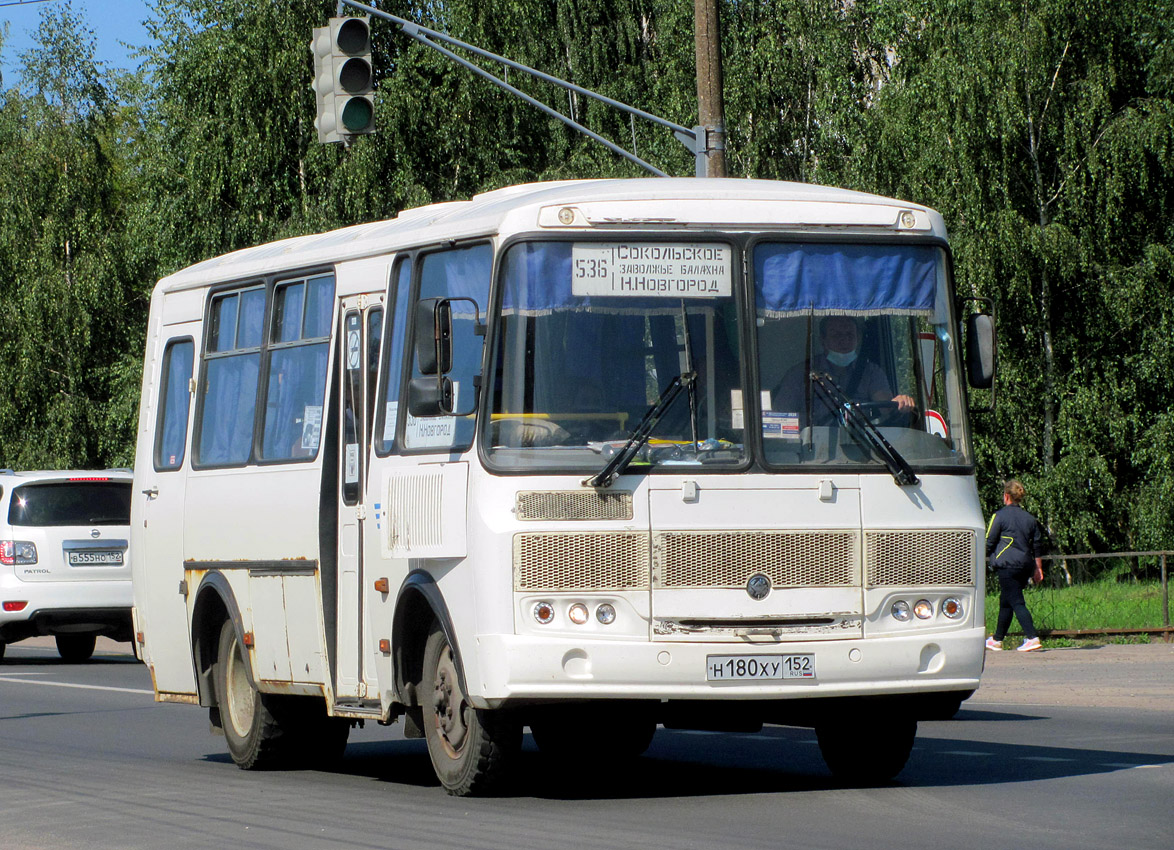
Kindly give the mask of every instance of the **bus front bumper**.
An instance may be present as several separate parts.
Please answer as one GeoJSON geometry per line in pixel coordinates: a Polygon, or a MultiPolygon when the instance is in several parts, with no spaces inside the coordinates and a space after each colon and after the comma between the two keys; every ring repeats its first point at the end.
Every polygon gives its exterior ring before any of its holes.
{"type": "Polygon", "coordinates": [[[978,687],[983,666],[984,632],[982,628],[938,633],[862,639],[734,644],[619,641],[582,641],[510,635],[478,635],[473,649],[477,656],[474,664],[465,663],[466,681],[473,704],[483,709],[533,701],[601,699],[735,700],[779,700],[972,691],[978,687]],[[729,663],[730,657],[755,657],[772,665],[779,656],[811,655],[815,676],[788,679],[746,678],[712,679],[709,672],[718,656],[727,660],[726,669],[736,674],[736,664],[729,663]]]}

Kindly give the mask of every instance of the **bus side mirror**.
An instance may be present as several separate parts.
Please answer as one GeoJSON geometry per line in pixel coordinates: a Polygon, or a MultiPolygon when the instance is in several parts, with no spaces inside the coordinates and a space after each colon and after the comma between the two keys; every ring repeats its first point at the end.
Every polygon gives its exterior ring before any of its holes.
{"type": "Polygon", "coordinates": [[[412,378],[408,388],[408,409],[411,416],[419,418],[453,415],[453,383],[447,376],[439,375],[434,379],[430,377],[412,378]]]}
{"type": "Polygon", "coordinates": [[[993,317],[986,313],[976,313],[968,316],[966,322],[966,361],[968,381],[973,388],[988,389],[992,388],[994,381],[996,350],[995,333],[993,317]]]}
{"type": "Polygon", "coordinates": [[[442,298],[421,299],[416,306],[414,334],[417,364],[421,375],[446,375],[452,368],[452,327],[451,306],[448,299],[442,298]]]}

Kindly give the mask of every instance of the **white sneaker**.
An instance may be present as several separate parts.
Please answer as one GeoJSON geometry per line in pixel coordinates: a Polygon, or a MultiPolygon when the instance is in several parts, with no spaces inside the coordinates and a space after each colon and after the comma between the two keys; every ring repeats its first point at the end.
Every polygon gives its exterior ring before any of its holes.
{"type": "Polygon", "coordinates": [[[1023,644],[1018,647],[1016,651],[1025,652],[1039,650],[1043,649],[1040,641],[1041,640],[1038,637],[1025,640],[1023,644]]]}
{"type": "Polygon", "coordinates": [[[1003,649],[1002,642],[996,640],[992,637],[988,637],[985,643],[986,649],[994,651],[1000,651],[1003,649]]]}

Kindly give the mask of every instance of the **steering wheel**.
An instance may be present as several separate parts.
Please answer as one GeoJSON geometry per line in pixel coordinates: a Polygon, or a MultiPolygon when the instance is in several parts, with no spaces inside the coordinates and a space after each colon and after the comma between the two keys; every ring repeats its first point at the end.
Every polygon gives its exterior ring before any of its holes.
{"type": "Polygon", "coordinates": [[[857,407],[868,417],[870,422],[876,425],[888,425],[904,427],[911,427],[917,414],[917,409],[901,412],[898,403],[894,401],[866,401],[857,403],[857,407]]]}

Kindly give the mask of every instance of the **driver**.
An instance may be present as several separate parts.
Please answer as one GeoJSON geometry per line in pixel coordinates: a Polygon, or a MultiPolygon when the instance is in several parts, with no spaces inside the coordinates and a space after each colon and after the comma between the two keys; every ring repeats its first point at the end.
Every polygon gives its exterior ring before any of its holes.
{"type": "MultiPolygon", "coordinates": [[[[883,370],[858,354],[859,337],[856,321],[848,316],[829,316],[820,321],[820,337],[823,353],[811,357],[810,371],[826,372],[847,396],[856,402],[894,402],[899,412],[910,413],[915,409],[914,399],[908,395],[894,395],[883,370]]],[[[807,388],[809,383],[807,364],[801,363],[788,371],[772,394],[772,406],[774,410],[794,413],[801,416],[807,405],[807,388]]],[[[814,425],[829,425],[835,420],[835,413],[818,398],[818,391],[813,388],[812,417],[814,425]]]]}

